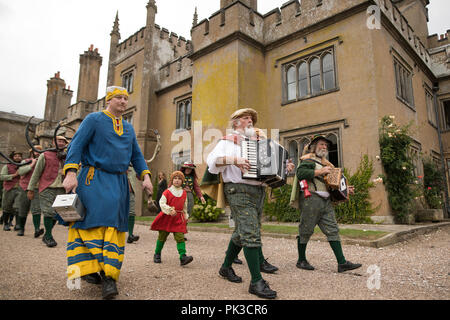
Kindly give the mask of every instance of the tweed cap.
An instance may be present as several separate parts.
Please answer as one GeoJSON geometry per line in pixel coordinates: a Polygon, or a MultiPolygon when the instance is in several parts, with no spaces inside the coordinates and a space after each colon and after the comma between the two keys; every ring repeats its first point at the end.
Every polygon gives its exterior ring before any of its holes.
{"type": "Polygon", "coordinates": [[[242,108],[237,110],[231,115],[230,120],[233,120],[238,119],[244,116],[250,115],[252,117],[253,125],[255,125],[257,121],[257,111],[251,108],[242,108]]]}

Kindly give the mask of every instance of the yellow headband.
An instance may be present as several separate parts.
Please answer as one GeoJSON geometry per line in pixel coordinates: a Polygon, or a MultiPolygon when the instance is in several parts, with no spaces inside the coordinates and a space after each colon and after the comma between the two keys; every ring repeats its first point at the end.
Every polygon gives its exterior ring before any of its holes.
{"type": "Polygon", "coordinates": [[[114,97],[118,95],[124,95],[128,97],[128,93],[126,89],[121,87],[109,87],[107,88],[106,101],[112,100],[111,99],[114,97]]]}

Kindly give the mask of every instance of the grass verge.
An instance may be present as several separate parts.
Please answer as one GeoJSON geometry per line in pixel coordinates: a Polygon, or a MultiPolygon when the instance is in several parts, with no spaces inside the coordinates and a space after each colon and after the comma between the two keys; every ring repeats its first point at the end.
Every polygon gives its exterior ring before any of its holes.
{"type": "MultiPolygon", "coordinates": [[[[380,238],[388,234],[387,232],[367,230],[366,231],[357,229],[349,229],[342,228],[340,231],[340,235],[346,238],[366,240],[375,240],[380,238]]],[[[280,225],[276,225],[262,224],[262,232],[281,234],[286,234],[293,235],[298,234],[298,226],[280,225]]],[[[217,228],[225,229],[229,228],[228,224],[224,223],[209,223],[189,222],[188,225],[190,227],[217,228]]],[[[155,216],[148,216],[146,217],[136,217],[136,221],[146,221],[150,222],[154,220],[155,216]]],[[[320,229],[316,226],[314,234],[319,235],[323,235],[320,229]]]]}

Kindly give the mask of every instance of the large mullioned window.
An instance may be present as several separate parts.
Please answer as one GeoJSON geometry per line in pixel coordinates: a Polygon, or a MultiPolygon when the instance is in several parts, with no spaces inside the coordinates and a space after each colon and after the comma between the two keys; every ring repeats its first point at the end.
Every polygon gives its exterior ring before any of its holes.
{"type": "Polygon", "coordinates": [[[296,60],[292,62],[288,63],[283,66],[283,72],[284,92],[283,103],[287,103],[326,93],[337,88],[335,60],[333,47],[316,53],[296,60]]]}

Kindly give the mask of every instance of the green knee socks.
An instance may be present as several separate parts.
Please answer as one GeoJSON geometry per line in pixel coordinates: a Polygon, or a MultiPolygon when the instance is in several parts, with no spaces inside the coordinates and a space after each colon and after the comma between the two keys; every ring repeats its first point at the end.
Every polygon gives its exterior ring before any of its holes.
{"type": "Polygon", "coordinates": [[[234,260],[238,255],[242,248],[243,247],[237,246],[231,239],[226,253],[225,260],[222,266],[226,268],[227,268],[231,267],[234,260]]]}
{"type": "Polygon", "coordinates": [[[33,223],[35,229],[37,232],[40,228],[41,218],[41,214],[35,214],[37,215],[32,215],[33,223]]]}
{"type": "Polygon", "coordinates": [[[252,248],[248,247],[244,247],[243,251],[251,274],[251,282],[254,283],[262,279],[262,277],[260,271],[260,251],[261,249],[257,247],[252,248]]]}
{"type": "Polygon", "coordinates": [[[343,254],[341,243],[340,241],[329,241],[329,243],[336,257],[338,264],[342,264],[346,262],[346,260],[343,254]]]}
{"type": "Polygon", "coordinates": [[[155,254],[160,254],[164,246],[165,242],[158,240],[157,239],[156,245],[155,254]]]}
{"type": "Polygon", "coordinates": [[[53,218],[48,217],[44,217],[45,236],[47,238],[52,238],[52,230],[54,225],[54,221],[53,218]]]}
{"type": "Polygon", "coordinates": [[[307,243],[300,243],[300,239],[297,239],[298,253],[298,262],[305,261],[306,261],[306,251],[307,243]]]}
{"type": "Polygon", "coordinates": [[[135,222],[135,216],[129,216],[128,219],[128,231],[129,235],[133,235],[134,228],[135,222]]]}
{"type": "Polygon", "coordinates": [[[180,242],[178,243],[177,244],[177,248],[180,258],[181,259],[184,254],[185,256],[186,252],[185,242],[180,242]]]}

